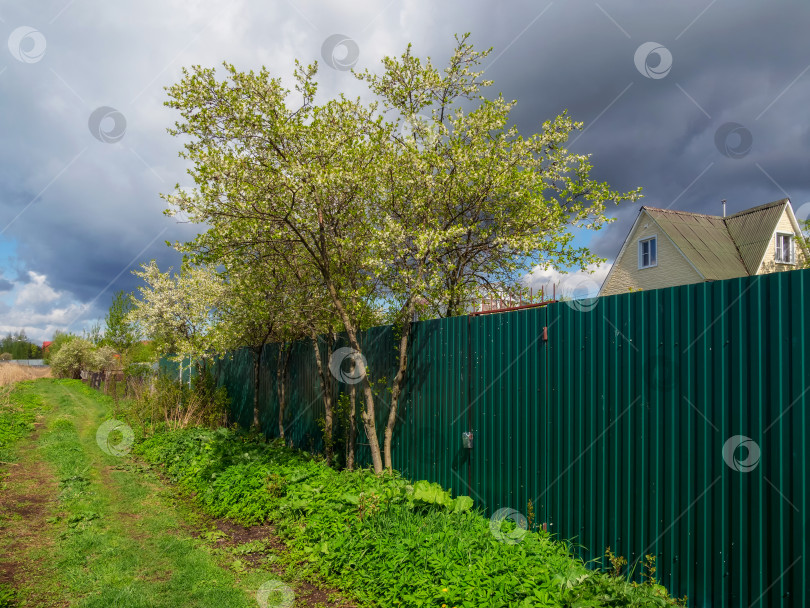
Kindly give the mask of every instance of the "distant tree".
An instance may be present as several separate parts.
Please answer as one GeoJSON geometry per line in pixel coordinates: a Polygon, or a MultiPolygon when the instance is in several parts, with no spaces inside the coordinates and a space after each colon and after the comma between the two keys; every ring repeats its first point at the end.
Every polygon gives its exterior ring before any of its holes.
{"type": "Polygon", "coordinates": [[[84,329],[82,331],[82,338],[90,342],[94,345],[97,346],[101,344],[103,339],[103,335],[100,322],[96,321],[90,328],[84,329]]]}
{"type": "Polygon", "coordinates": [[[161,272],[153,259],[150,263],[142,265],[142,270],[132,272],[144,281],[145,285],[139,288],[140,298],[134,300],[132,310],[126,315],[126,322],[134,325],[140,332],[153,340],[159,353],[171,354],[179,361],[188,356],[199,366],[204,366],[205,360],[222,350],[216,341],[218,337],[213,331],[215,324],[214,313],[225,294],[225,284],[216,272],[207,267],[184,263],[178,273],[173,273],[171,268],[165,273],[161,272]]]}
{"type": "Polygon", "coordinates": [[[26,359],[33,359],[41,357],[41,347],[31,342],[28,338],[23,328],[15,333],[8,333],[6,337],[0,340],[0,351],[11,353],[13,360],[26,359]]]}
{"type": "Polygon", "coordinates": [[[46,363],[50,363],[61,348],[67,343],[79,337],[75,335],[61,330],[55,330],[53,337],[52,342],[48,347],[43,354],[43,357],[46,363]]]}
{"type": "Polygon", "coordinates": [[[122,290],[115,293],[105,319],[104,337],[102,343],[111,346],[121,353],[131,348],[139,339],[136,326],[127,317],[134,307],[132,294],[122,290]]]}

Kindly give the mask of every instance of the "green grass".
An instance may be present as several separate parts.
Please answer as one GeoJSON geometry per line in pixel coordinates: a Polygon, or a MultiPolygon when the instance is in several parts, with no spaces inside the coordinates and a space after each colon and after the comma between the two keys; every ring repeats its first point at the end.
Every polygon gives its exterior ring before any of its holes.
{"type": "Polygon", "coordinates": [[[135,448],[148,461],[158,464],[208,512],[248,523],[272,521],[291,549],[288,561],[308,563],[307,570],[350,592],[367,606],[453,606],[471,608],[494,606],[550,607],[623,606],[652,607],[677,605],[659,584],[640,584],[589,569],[573,555],[568,544],[555,540],[542,530],[526,533],[518,544],[500,543],[490,531],[490,521],[431,484],[421,481],[413,485],[396,475],[377,477],[368,471],[338,472],[305,454],[255,441],[249,436],[222,429],[215,431],[191,429],[155,435],[135,448]]]}
{"type": "Polygon", "coordinates": [[[4,403],[0,399],[0,462],[7,463],[12,461],[16,458],[13,448],[17,441],[34,431],[36,416],[43,411],[44,403],[37,391],[36,385],[31,381],[19,382],[8,396],[8,403],[4,403]]]}
{"type": "MultiPolygon", "coordinates": [[[[52,542],[47,549],[31,548],[27,559],[49,564],[49,574],[32,589],[22,584],[20,605],[63,605],[66,600],[71,606],[107,608],[111,606],[131,608],[221,607],[256,608],[255,591],[267,580],[277,578],[269,570],[255,569],[238,573],[223,567],[218,556],[189,533],[187,521],[194,517],[152,473],[131,465],[128,460],[105,454],[96,443],[95,431],[109,415],[109,402],[77,381],[37,381],[35,390],[52,409],[37,450],[31,450],[29,458],[40,458],[58,481],[57,502],[48,520],[52,542]],[[49,599],[40,593],[43,585],[52,590],[49,599]]],[[[20,459],[19,466],[28,464],[20,459]]]]}
{"type": "Polygon", "coordinates": [[[14,589],[0,587],[0,606],[157,607],[257,607],[256,589],[284,571],[294,587],[301,579],[324,580],[351,595],[363,606],[497,607],[674,606],[675,602],[657,584],[640,584],[589,569],[571,553],[571,547],[540,530],[525,534],[517,544],[500,543],[491,532],[489,520],[471,509],[468,498],[454,498],[435,484],[408,481],[396,475],[376,476],[369,471],[337,472],[315,458],[232,431],[194,429],[158,434],[136,445],[136,453],[177,483],[173,486],[136,460],[108,455],[96,443],[96,429],[111,416],[112,401],[76,381],[42,380],[20,386],[14,393],[14,414],[0,413],[0,438],[15,467],[3,492],[40,508],[27,519],[12,510],[0,516],[0,555],[9,555],[13,545],[20,570],[14,589]],[[198,511],[248,524],[272,522],[290,550],[276,554],[268,538],[236,543],[201,519],[198,511]],[[45,423],[35,443],[22,441],[41,412],[45,423]],[[195,539],[190,528],[208,530],[195,539]]]}

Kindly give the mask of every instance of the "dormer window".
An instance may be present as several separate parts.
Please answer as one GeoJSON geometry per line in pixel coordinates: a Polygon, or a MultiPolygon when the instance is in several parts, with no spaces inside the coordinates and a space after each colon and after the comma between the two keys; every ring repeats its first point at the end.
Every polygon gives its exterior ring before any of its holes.
{"type": "Polygon", "coordinates": [[[795,248],[793,234],[777,233],[776,236],[775,259],[776,263],[789,264],[795,264],[795,248]]]}
{"type": "Polygon", "coordinates": [[[650,238],[640,239],[638,243],[638,265],[639,269],[648,268],[657,266],[657,237],[648,237],[650,238]]]}

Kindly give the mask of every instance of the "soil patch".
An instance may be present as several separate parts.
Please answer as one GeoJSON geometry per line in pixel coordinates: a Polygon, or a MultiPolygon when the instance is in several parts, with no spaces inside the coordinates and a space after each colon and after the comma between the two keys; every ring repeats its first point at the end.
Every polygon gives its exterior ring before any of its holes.
{"type": "Polygon", "coordinates": [[[3,472],[2,487],[0,494],[0,556],[0,582],[19,589],[23,581],[29,581],[42,568],[32,556],[33,550],[40,553],[54,544],[47,530],[49,526],[48,519],[54,511],[57,503],[58,485],[51,469],[34,454],[42,423],[37,423],[35,432],[25,442],[19,450],[20,460],[13,465],[2,465],[3,472]]]}
{"type": "MultiPolygon", "coordinates": [[[[217,548],[228,550],[250,542],[257,541],[265,543],[269,550],[237,556],[243,561],[255,567],[260,561],[282,580],[287,578],[285,568],[279,564],[267,564],[266,560],[268,553],[282,555],[288,551],[284,542],[277,536],[274,526],[267,524],[252,526],[244,526],[225,519],[214,519],[203,516],[203,524],[209,530],[217,530],[222,536],[215,541],[217,548]]],[[[316,585],[307,580],[286,581],[293,588],[297,602],[304,606],[336,608],[356,608],[355,604],[340,597],[340,591],[334,588],[316,585]]],[[[204,532],[200,528],[191,532],[198,537],[204,532]]]]}

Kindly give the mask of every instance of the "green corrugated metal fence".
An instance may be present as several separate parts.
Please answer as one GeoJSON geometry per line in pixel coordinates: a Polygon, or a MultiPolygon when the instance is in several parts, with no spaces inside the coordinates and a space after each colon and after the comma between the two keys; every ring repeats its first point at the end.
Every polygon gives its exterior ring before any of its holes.
{"type": "MultiPolygon", "coordinates": [[[[525,513],[531,500],[538,521],[561,538],[571,539],[584,558],[601,560],[606,547],[627,558],[638,574],[645,554],[656,555],[659,579],[677,596],[689,595],[691,607],[802,607],[810,605],[808,593],[808,403],[810,399],[810,269],[635,293],[496,314],[419,322],[414,324],[408,369],[395,436],[394,465],[409,477],[434,480],[457,493],[470,494],[488,514],[504,506],[525,513]],[[463,448],[462,432],[474,431],[473,449],[463,448]]],[[[288,436],[300,447],[320,450],[322,442],[318,421],[324,412],[311,344],[296,344],[290,364],[288,436]]],[[[230,390],[234,417],[247,426],[252,420],[252,354],[242,351],[218,366],[219,379],[230,390]]],[[[361,337],[372,375],[393,378],[396,365],[395,340],[389,327],[371,329],[361,337]]],[[[266,347],[261,396],[265,427],[277,435],[276,345],[266,347]]],[[[379,388],[378,425],[381,433],[387,408],[385,389],[379,388]]],[[[359,461],[368,463],[368,451],[361,445],[359,461]]],[[[335,381],[333,390],[345,392],[347,387],[335,381]]]]}

